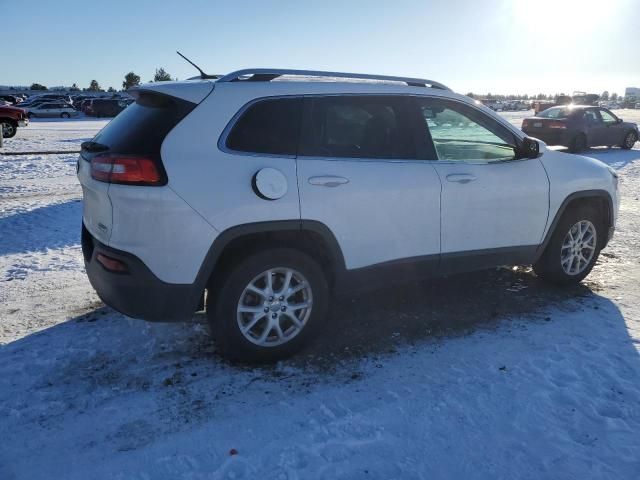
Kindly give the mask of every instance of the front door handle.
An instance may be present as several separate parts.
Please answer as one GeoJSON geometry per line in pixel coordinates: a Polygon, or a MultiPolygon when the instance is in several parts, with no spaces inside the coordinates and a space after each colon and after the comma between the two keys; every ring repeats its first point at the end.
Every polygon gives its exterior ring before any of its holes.
{"type": "Polygon", "coordinates": [[[447,181],[452,182],[464,184],[477,180],[475,176],[471,174],[450,174],[446,176],[447,181]]]}
{"type": "Polygon", "coordinates": [[[349,181],[347,178],[339,176],[315,176],[308,179],[308,183],[312,185],[330,187],[335,187],[349,183],[349,181]]]}

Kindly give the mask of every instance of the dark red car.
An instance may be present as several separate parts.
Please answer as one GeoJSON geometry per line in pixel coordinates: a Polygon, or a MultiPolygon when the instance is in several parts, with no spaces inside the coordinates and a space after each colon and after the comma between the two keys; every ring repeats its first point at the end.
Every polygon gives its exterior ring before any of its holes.
{"type": "Polygon", "coordinates": [[[18,127],[23,127],[28,125],[29,121],[25,110],[21,108],[10,106],[0,106],[0,123],[2,126],[2,134],[3,138],[10,138],[15,136],[18,127]]]}

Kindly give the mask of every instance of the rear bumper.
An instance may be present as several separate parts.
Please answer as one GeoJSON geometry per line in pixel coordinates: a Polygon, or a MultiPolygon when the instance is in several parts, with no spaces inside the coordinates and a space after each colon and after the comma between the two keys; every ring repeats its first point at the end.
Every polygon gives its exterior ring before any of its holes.
{"type": "Polygon", "coordinates": [[[157,278],[140,259],[129,253],[107,247],[92,236],[83,223],[81,241],[86,271],[91,284],[105,304],[128,316],[150,321],[162,321],[166,322],[190,320],[197,307],[201,294],[194,285],[166,283],[157,278]],[[126,273],[115,272],[108,270],[95,259],[99,253],[125,263],[128,269],[126,273]]]}
{"type": "Polygon", "coordinates": [[[541,131],[537,129],[523,129],[523,132],[529,136],[536,138],[543,141],[546,144],[550,146],[556,145],[569,146],[572,138],[568,131],[541,131]]]}

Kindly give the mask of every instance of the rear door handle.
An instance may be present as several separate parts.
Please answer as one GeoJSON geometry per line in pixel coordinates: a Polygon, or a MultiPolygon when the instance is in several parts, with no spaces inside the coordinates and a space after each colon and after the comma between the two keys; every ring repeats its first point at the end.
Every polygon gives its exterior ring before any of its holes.
{"type": "Polygon", "coordinates": [[[452,182],[464,184],[477,180],[475,176],[471,174],[450,174],[446,176],[447,181],[452,182]]]}
{"type": "Polygon", "coordinates": [[[315,176],[308,179],[308,183],[312,185],[330,187],[335,187],[349,183],[349,181],[347,178],[339,176],[315,176]]]}

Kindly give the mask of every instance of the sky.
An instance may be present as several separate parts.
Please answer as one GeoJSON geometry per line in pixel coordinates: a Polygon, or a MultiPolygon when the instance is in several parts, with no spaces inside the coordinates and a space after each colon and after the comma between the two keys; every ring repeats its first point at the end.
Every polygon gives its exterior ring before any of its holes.
{"type": "Polygon", "coordinates": [[[571,93],[575,90],[599,93],[605,90],[623,95],[625,86],[640,86],[640,0],[373,0],[309,1],[209,0],[130,0],[122,1],[30,0],[27,8],[16,8],[15,0],[0,0],[3,60],[0,64],[0,85],[29,85],[36,82],[49,86],[78,84],[82,89],[95,78],[102,86],[120,88],[125,74],[133,70],[145,82],[152,79],[156,68],[163,67],[173,76],[183,80],[198,73],[174,52],[179,50],[209,73],[225,73],[247,67],[292,68],[410,76],[440,81],[456,91],[494,94],[571,93]],[[6,12],[14,13],[8,22],[6,12]]]}

